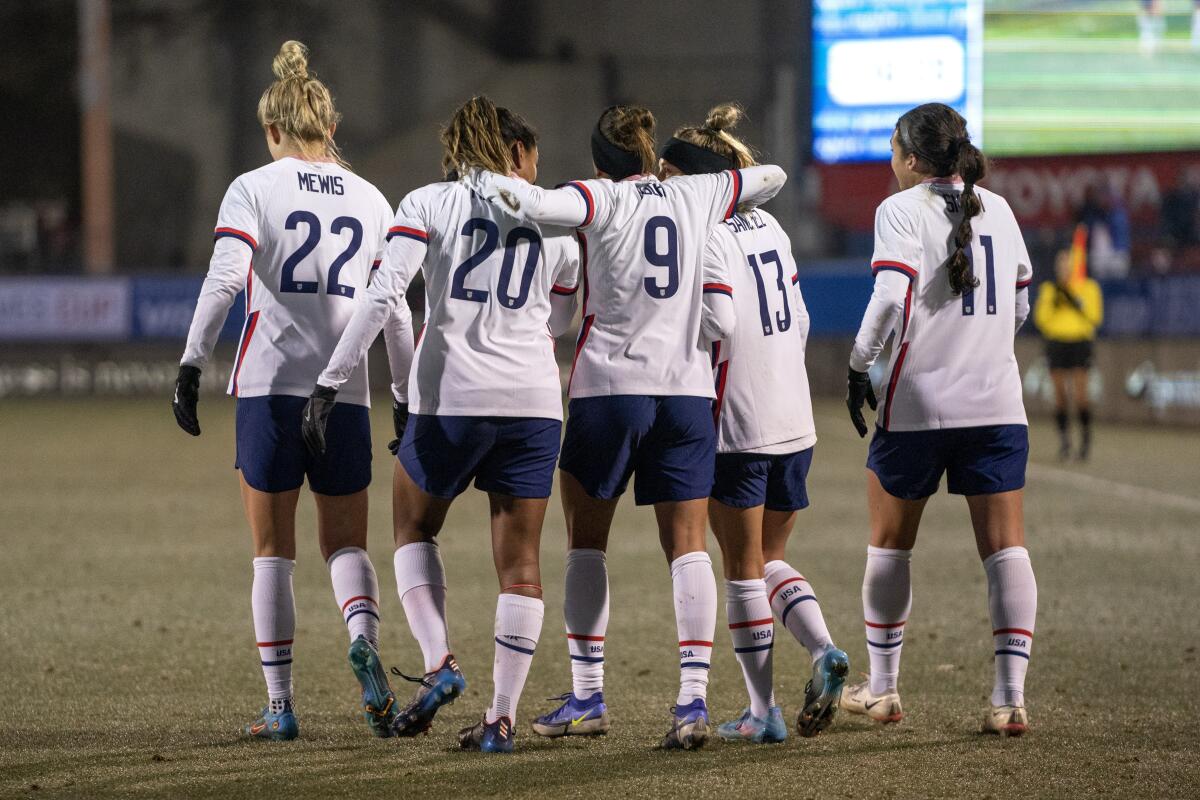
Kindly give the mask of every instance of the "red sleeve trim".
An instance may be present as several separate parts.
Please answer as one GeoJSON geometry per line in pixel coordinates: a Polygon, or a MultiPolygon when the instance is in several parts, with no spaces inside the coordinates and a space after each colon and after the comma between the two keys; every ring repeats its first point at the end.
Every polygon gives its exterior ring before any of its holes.
{"type": "Polygon", "coordinates": [[[214,232],[214,240],[226,237],[238,239],[250,246],[252,250],[256,250],[258,245],[255,239],[247,233],[238,229],[227,227],[217,227],[214,232]]]}
{"type": "Polygon", "coordinates": [[[722,294],[732,297],[732,288],[730,285],[719,283],[705,283],[703,286],[703,293],[715,293],[722,294]]]}
{"type": "Polygon", "coordinates": [[[917,278],[917,269],[898,261],[881,260],[872,262],[872,276],[876,275],[881,271],[894,271],[906,275],[910,280],[917,278]]]}
{"type": "Polygon", "coordinates": [[[424,231],[414,228],[406,226],[394,226],[388,229],[386,240],[389,241],[396,236],[401,236],[428,244],[428,234],[424,231]]]}

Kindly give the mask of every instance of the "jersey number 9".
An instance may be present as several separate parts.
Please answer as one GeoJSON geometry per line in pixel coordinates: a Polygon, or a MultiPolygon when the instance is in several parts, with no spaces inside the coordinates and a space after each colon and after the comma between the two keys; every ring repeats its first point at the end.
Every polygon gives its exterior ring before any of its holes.
{"type": "Polygon", "coordinates": [[[666,299],[675,295],[679,287],[678,241],[676,224],[671,218],[664,216],[654,216],[646,223],[644,234],[644,250],[647,261],[654,266],[668,269],[666,285],[662,285],[656,278],[646,277],[643,282],[645,290],[653,299],[666,299]],[[660,231],[664,234],[661,238],[660,231]]]}

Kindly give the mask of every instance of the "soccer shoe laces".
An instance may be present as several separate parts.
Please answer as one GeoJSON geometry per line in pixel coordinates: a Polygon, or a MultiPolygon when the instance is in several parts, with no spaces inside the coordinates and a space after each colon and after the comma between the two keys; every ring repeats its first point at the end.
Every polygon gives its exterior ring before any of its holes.
{"type": "Polygon", "coordinates": [[[430,689],[433,685],[428,677],[434,673],[426,673],[425,675],[418,677],[411,676],[402,672],[398,667],[391,667],[391,673],[410,682],[419,683],[430,689]]]}
{"type": "Polygon", "coordinates": [[[550,697],[546,698],[546,701],[555,701],[566,702],[573,696],[573,692],[569,692],[555,697],[550,697]]]}

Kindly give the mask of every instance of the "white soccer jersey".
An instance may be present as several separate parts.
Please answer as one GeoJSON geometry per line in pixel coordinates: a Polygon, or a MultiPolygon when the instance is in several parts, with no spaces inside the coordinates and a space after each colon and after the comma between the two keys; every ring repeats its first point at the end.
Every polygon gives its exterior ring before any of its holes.
{"type": "MultiPolygon", "coordinates": [[[[239,342],[228,392],[240,398],[273,394],[308,396],[368,286],[374,264],[378,264],[391,216],[388,202],[372,184],[337,164],[286,157],[238,177],[229,188],[220,208],[215,235],[217,243],[181,362],[201,366],[207,363],[234,295],[244,287],[246,294],[246,321],[239,342]]],[[[342,402],[369,406],[365,356],[357,362],[338,399],[342,402]]]]}
{"type": "Polygon", "coordinates": [[[726,264],[737,318],[733,334],[714,345],[713,358],[717,399],[718,452],[790,453],[810,448],[817,440],[805,363],[805,347],[811,320],[798,284],[798,272],[790,248],[790,240],[774,217],[760,209],[735,216],[713,228],[705,252],[705,264],[719,261],[726,264]]]}
{"type": "Polygon", "coordinates": [[[722,271],[705,279],[702,270],[703,245],[712,226],[734,213],[740,196],[741,173],[732,171],[717,174],[674,178],[661,182],[653,176],[639,176],[619,182],[597,179],[567,183],[583,196],[587,213],[578,229],[585,254],[583,316],[569,388],[570,398],[613,395],[714,396],[708,345],[701,335],[702,295],[706,284],[725,284],[723,264],[716,267],[722,271]]]}
{"type": "MultiPolygon", "coordinates": [[[[1003,197],[976,186],[984,210],[972,220],[973,237],[968,251],[979,286],[959,297],[951,292],[945,262],[951,251],[953,235],[961,218],[960,197],[963,184],[946,179],[932,179],[888,198],[877,208],[872,272],[891,271],[908,278],[908,285],[900,312],[896,316],[891,356],[880,400],[878,423],[885,430],[904,431],[1027,423],[1013,343],[1017,324],[1017,292],[1026,290],[1032,278],[1031,262],[1014,214],[1003,197]]],[[[850,365],[874,360],[868,338],[861,330],[850,365]]]]}
{"type": "MultiPolygon", "coordinates": [[[[389,306],[403,295],[417,267],[425,274],[427,321],[419,337],[408,388],[411,412],[430,415],[562,418],[561,388],[551,328],[553,294],[574,303],[579,267],[579,246],[570,230],[519,221],[477,195],[461,181],[434,183],[411,192],[400,204],[389,233],[383,263],[368,294],[374,320],[371,326],[352,324],[319,383],[337,387],[360,347],[364,350],[389,306]]],[[[565,328],[570,311],[555,328],[565,328]]]]}

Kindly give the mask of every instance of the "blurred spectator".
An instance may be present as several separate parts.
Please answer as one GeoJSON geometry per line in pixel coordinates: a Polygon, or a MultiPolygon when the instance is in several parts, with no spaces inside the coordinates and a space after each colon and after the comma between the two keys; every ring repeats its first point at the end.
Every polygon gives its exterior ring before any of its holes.
{"type": "Polygon", "coordinates": [[[1123,278],[1129,275],[1131,259],[1131,232],[1128,212],[1118,194],[1106,186],[1094,184],[1086,190],[1083,204],[1079,213],[1079,221],[1087,226],[1089,247],[1088,259],[1089,269],[1096,278],[1123,278]]]}
{"type": "Polygon", "coordinates": [[[1175,187],[1163,194],[1161,206],[1161,216],[1163,245],[1169,248],[1191,247],[1200,244],[1200,167],[1193,166],[1180,175],[1175,187]]]}

